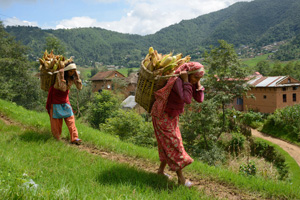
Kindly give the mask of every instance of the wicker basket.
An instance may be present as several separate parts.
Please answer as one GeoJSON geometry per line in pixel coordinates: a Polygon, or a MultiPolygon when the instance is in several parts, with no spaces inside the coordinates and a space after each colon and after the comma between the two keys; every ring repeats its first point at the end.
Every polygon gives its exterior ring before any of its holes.
{"type": "Polygon", "coordinates": [[[48,92],[49,89],[53,84],[54,86],[56,75],[57,74],[51,75],[46,72],[49,72],[45,70],[41,70],[40,75],[41,85],[41,89],[48,92]]]}
{"type": "Polygon", "coordinates": [[[155,101],[154,92],[160,89],[166,85],[167,81],[170,77],[168,76],[156,76],[150,71],[141,63],[141,65],[139,73],[137,86],[135,98],[135,101],[140,105],[149,113],[151,112],[151,109],[154,102],[155,101]]]}

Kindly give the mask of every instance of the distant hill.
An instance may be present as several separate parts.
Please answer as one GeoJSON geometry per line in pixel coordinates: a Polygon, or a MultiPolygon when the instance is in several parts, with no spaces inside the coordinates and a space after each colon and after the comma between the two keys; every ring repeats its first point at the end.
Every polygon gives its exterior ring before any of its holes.
{"type": "Polygon", "coordinates": [[[45,30],[35,27],[6,27],[6,31],[13,35],[31,49],[30,53],[32,58],[39,57],[44,50],[45,38],[49,36],[53,36],[58,38],[65,45],[69,55],[75,56],[75,61],[80,64],[85,64],[89,65],[94,62],[102,62],[105,64],[123,65],[127,67],[138,67],[141,59],[145,56],[149,47],[152,46],[160,52],[165,53],[172,51],[177,52],[181,52],[185,55],[190,54],[193,59],[200,57],[201,53],[211,45],[216,45],[221,38],[229,43],[234,44],[236,48],[242,45],[247,45],[255,47],[263,46],[278,41],[289,39],[300,34],[300,0],[255,0],[250,2],[239,2],[225,9],[198,17],[190,20],[184,20],[177,24],[172,25],[159,31],[154,34],[143,36],[128,34],[124,34],[99,28],[83,28],[51,30],[45,30]]]}

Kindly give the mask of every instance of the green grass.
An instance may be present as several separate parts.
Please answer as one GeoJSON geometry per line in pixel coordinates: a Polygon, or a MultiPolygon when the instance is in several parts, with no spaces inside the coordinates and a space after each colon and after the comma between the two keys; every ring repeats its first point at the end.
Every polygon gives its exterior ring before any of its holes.
{"type": "Polygon", "coordinates": [[[255,58],[242,59],[242,62],[247,65],[251,67],[253,67],[257,65],[257,63],[261,62],[259,61],[267,60],[267,59],[270,54],[264,54],[264,55],[253,57],[255,58]]]}
{"type": "MultiPolygon", "coordinates": [[[[123,69],[118,69],[117,71],[121,73],[126,77],[128,76],[128,72],[129,68],[121,68],[123,69]]],[[[138,71],[140,69],[138,68],[130,68],[131,69],[134,71],[138,71]]]]}
{"type": "Polygon", "coordinates": [[[17,126],[11,126],[5,125],[0,119],[0,131],[1,135],[0,140],[0,199],[200,199],[212,199],[195,190],[177,186],[163,177],[153,173],[149,173],[127,165],[113,162],[80,150],[79,149],[54,140],[49,132],[38,132],[31,130],[23,130],[17,126]]]}
{"type": "MultiPolygon", "coordinates": [[[[130,197],[127,198],[135,198],[132,193],[135,187],[135,195],[141,195],[145,192],[145,197],[140,196],[139,199],[143,198],[146,199],[153,193],[157,192],[157,176],[116,163],[82,152],[55,141],[50,136],[50,128],[49,117],[47,113],[38,113],[33,111],[29,111],[12,103],[0,100],[0,112],[12,119],[23,124],[29,128],[34,127],[38,132],[25,132],[20,135],[9,138],[9,134],[5,135],[4,140],[0,145],[0,151],[2,155],[10,155],[8,161],[14,160],[15,165],[20,168],[20,173],[26,173],[21,169],[26,167],[25,171],[32,169],[32,173],[38,173],[40,167],[47,165],[37,158],[44,151],[52,149],[55,153],[49,151],[49,165],[54,166],[51,170],[54,174],[53,178],[58,178],[53,185],[47,186],[45,191],[50,191],[51,196],[55,190],[67,187],[73,187],[69,191],[78,195],[85,195],[80,193],[95,195],[99,195],[97,190],[102,191],[102,187],[108,187],[104,181],[106,175],[109,174],[109,170],[113,170],[112,177],[119,171],[123,170],[122,177],[114,178],[108,183],[113,185],[111,189],[106,188],[108,194],[115,195],[113,199],[124,198],[126,197],[117,196],[124,193],[130,197]],[[80,186],[75,182],[68,177],[73,176],[74,168],[79,175],[89,173],[84,180],[76,176],[78,180],[90,185],[87,188],[83,193],[80,186]],[[141,180],[133,184],[134,180],[129,179],[137,173],[141,180]],[[60,176],[55,174],[62,170],[65,172],[60,176]],[[150,180],[152,187],[142,179],[150,180]],[[72,159],[72,163],[64,163],[67,159],[72,159]],[[34,138],[28,141],[19,138],[34,138]],[[26,158],[25,153],[33,155],[26,158]],[[95,191],[90,191],[89,187],[93,187],[95,191]],[[122,179],[121,183],[114,179],[122,179]],[[69,169],[73,174],[67,174],[69,169]],[[12,141],[13,145],[6,141],[12,141]],[[10,149],[16,149],[15,153],[10,149]],[[83,171],[88,168],[89,172],[83,171]],[[19,145],[24,150],[19,149],[19,145]],[[147,176],[154,177],[148,179],[147,176]],[[57,162],[52,161],[54,158],[57,162]],[[78,167],[74,163],[78,163],[78,167]],[[65,159],[60,158],[65,156],[65,159]],[[18,162],[19,158],[22,161],[18,162]],[[35,162],[39,163],[36,166],[35,162]],[[128,179],[132,181],[125,181],[128,179]],[[129,175],[126,175],[127,171],[129,175]]],[[[227,169],[220,167],[212,167],[198,161],[195,161],[192,165],[188,166],[184,171],[193,174],[199,178],[216,181],[226,185],[230,185],[249,192],[258,193],[268,198],[279,198],[300,199],[299,183],[268,180],[258,177],[249,178],[235,173],[227,169]]],[[[146,159],[154,163],[158,163],[158,154],[156,148],[146,148],[123,142],[115,137],[91,128],[83,124],[78,120],[76,124],[78,129],[80,138],[82,138],[85,144],[92,144],[98,148],[123,154],[134,157],[146,159]]],[[[185,198],[176,193],[187,192],[182,188],[177,188],[170,190],[160,190],[156,197],[160,198],[162,197],[166,198],[171,197],[176,199],[185,198]]],[[[298,176],[299,168],[289,168],[293,170],[291,180],[293,180],[298,176]]],[[[183,195],[191,196],[200,195],[192,190],[183,195]]],[[[63,136],[68,137],[66,126],[63,126],[63,136]]],[[[32,179],[39,183],[47,180],[39,179],[32,179]]],[[[17,131],[12,131],[12,135],[18,135],[17,131]]],[[[167,185],[167,182],[162,182],[160,186],[167,185]]],[[[1,129],[1,136],[5,132],[1,129]]],[[[7,159],[4,163],[8,163],[7,159]]]]}
{"type": "Polygon", "coordinates": [[[285,157],[285,161],[289,168],[290,176],[291,181],[290,179],[291,184],[298,185],[300,186],[300,168],[296,161],[285,151],[280,147],[277,145],[266,140],[264,140],[260,138],[255,138],[255,140],[259,141],[263,141],[269,145],[272,146],[278,151],[285,157]]]}

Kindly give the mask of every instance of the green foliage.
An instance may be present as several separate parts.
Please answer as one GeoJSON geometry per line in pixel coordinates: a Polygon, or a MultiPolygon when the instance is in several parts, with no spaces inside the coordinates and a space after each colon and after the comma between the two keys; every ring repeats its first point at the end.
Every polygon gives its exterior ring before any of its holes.
{"type": "Polygon", "coordinates": [[[286,163],[285,162],[285,158],[280,152],[275,149],[275,147],[268,144],[262,141],[258,140],[259,141],[254,140],[250,140],[250,143],[251,153],[253,156],[257,156],[265,158],[268,161],[274,163],[280,175],[279,179],[282,180],[286,179],[288,176],[288,167],[286,163]]]}
{"type": "Polygon", "coordinates": [[[300,58],[300,34],[298,34],[298,35],[291,40],[291,41],[284,45],[280,47],[278,51],[274,53],[274,59],[277,59],[282,61],[286,61],[298,59],[300,58]]]}
{"type": "Polygon", "coordinates": [[[242,164],[239,169],[239,172],[244,175],[249,176],[255,176],[256,174],[256,166],[254,162],[250,160],[247,164],[242,164]]]}
{"type": "Polygon", "coordinates": [[[116,135],[122,140],[134,143],[135,144],[142,146],[155,146],[156,138],[155,140],[153,126],[151,122],[145,122],[144,118],[142,117],[134,111],[132,110],[128,110],[128,111],[121,109],[119,109],[114,115],[113,117],[107,119],[105,124],[100,124],[100,130],[101,130],[108,133],[116,135]]]}
{"type": "Polygon", "coordinates": [[[49,36],[50,37],[46,37],[45,51],[46,50],[47,50],[49,54],[53,49],[53,53],[56,55],[65,55],[65,47],[62,43],[58,38],[49,36]]]}
{"type": "Polygon", "coordinates": [[[141,59],[145,56],[149,47],[152,46],[156,49],[165,54],[174,50],[174,53],[182,53],[185,55],[191,54],[192,59],[200,59],[203,52],[211,45],[217,45],[219,40],[225,40],[237,47],[243,45],[262,46],[291,38],[299,34],[299,29],[300,15],[299,17],[300,4],[298,0],[259,0],[261,1],[239,2],[225,9],[200,16],[194,19],[188,20],[184,20],[177,24],[172,25],[159,31],[154,34],[143,36],[128,34],[123,34],[99,28],[84,28],[49,30],[45,30],[35,27],[27,27],[21,26],[15,27],[9,26],[5,29],[25,45],[31,48],[30,57],[35,60],[39,56],[41,51],[43,51],[45,38],[50,37],[58,38],[66,47],[71,56],[75,56],[76,63],[83,65],[89,65],[95,62],[102,62],[105,64],[112,64],[129,67],[139,67],[141,59]]]}
{"type": "Polygon", "coordinates": [[[226,41],[220,40],[220,46],[211,50],[210,53],[206,52],[205,55],[205,61],[209,66],[209,72],[206,76],[205,84],[208,98],[213,98],[217,104],[222,105],[223,113],[223,132],[225,129],[225,105],[229,104],[233,102],[234,98],[240,97],[245,95],[250,88],[246,83],[247,82],[246,77],[249,75],[245,69],[241,67],[241,62],[238,58],[236,53],[232,45],[228,44],[226,41]]]}
{"type": "Polygon", "coordinates": [[[26,50],[25,46],[23,46],[18,42],[15,41],[4,29],[2,23],[0,23],[0,74],[0,98],[7,100],[12,101],[29,109],[40,109],[41,102],[39,97],[43,95],[40,88],[39,89],[40,84],[38,79],[31,74],[29,70],[30,68],[30,63],[25,56],[26,50]]]}
{"type": "Polygon", "coordinates": [[[244,144],[246,140],[246,137],[239,133],[233,132],[231,135],[231,140],[230,140],[227,148],[230,152],[235,154],[236,155],[240,154],[240,153],[244,148],[244,144]]]}
{"type": "Polygon", "coordinates": [[[182,138],[185,143],[185,148],[187,151],[192,153],[192,155],[198,158],[202,161],[207,163],[211,165],[216,165],[221,163],[225,161],[225,156],[224,152],[217,144],[217,136],[220,131],[220,121],[218,116],[216,104],[211,100],[205,100],[200,104],[194,101],[193,101],[191,105],[186,106],[184,114],[180,117],[182,138]]]}
{"type": "Polygon", "coordinates": [[[209,149],[212,143],[216,142],[216,137],[220,130],[220,121],[218,117],[218,113],[216,112],[217,108],[216,104],[211,100],[205,100],[200,104],[194,101],[190,105],[186,105],[184,114],[180,117],[182,138],[186,144],[184,147],[190,151],[197,151],[197,149],[209,149]],[[202,145],[197,145],[200,141],[202,145]]]}
{"type": "Polygon", "coordinates": [[[291,142],[299,142],[300,140],[300,123],[299,125],[300,117],[300,105],[298,104],[297,104],[293,106],[288,106],[284,108],[280,109],[278,109],[271,115],[269,115],[266,121],[263,126],[263,131],[268,131],[269,133],[278,137],[283,137],[283,138],[288,140],[291,142]]]}
{"type": "Polygon", "coordinates": [[[111,91],[107,90],[104,90],[100,93],[94,93],[91,102],[88,103],[88,109],[86,119],[88,119],[89,123],[95,128],[99,128],[100,123],[105,123],[106,119],[111,118],[109,117],[113,116],[114,112],[118,110],[120,106],[120,102],[118,101],[117,97],[114,96],[111,91]]]}

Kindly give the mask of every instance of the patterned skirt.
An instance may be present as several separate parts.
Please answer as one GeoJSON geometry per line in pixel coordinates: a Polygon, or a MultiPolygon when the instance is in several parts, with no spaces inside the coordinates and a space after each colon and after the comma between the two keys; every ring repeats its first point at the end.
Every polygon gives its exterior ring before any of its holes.
{"type": "Polygon", "coordinates": [[[193,159],[188,155],[184,149],[181,135],[180,130],[178,124],[179,120],[179,116],[173,117],[169,117],[167,113],[163,113],[162,118],[152,117],[153,127],[154,125],[155,134],[158,144],[158,148],[160,161],[166,161],[172,171],[176,171],[185,167],[193,162],[193,159]]]}

